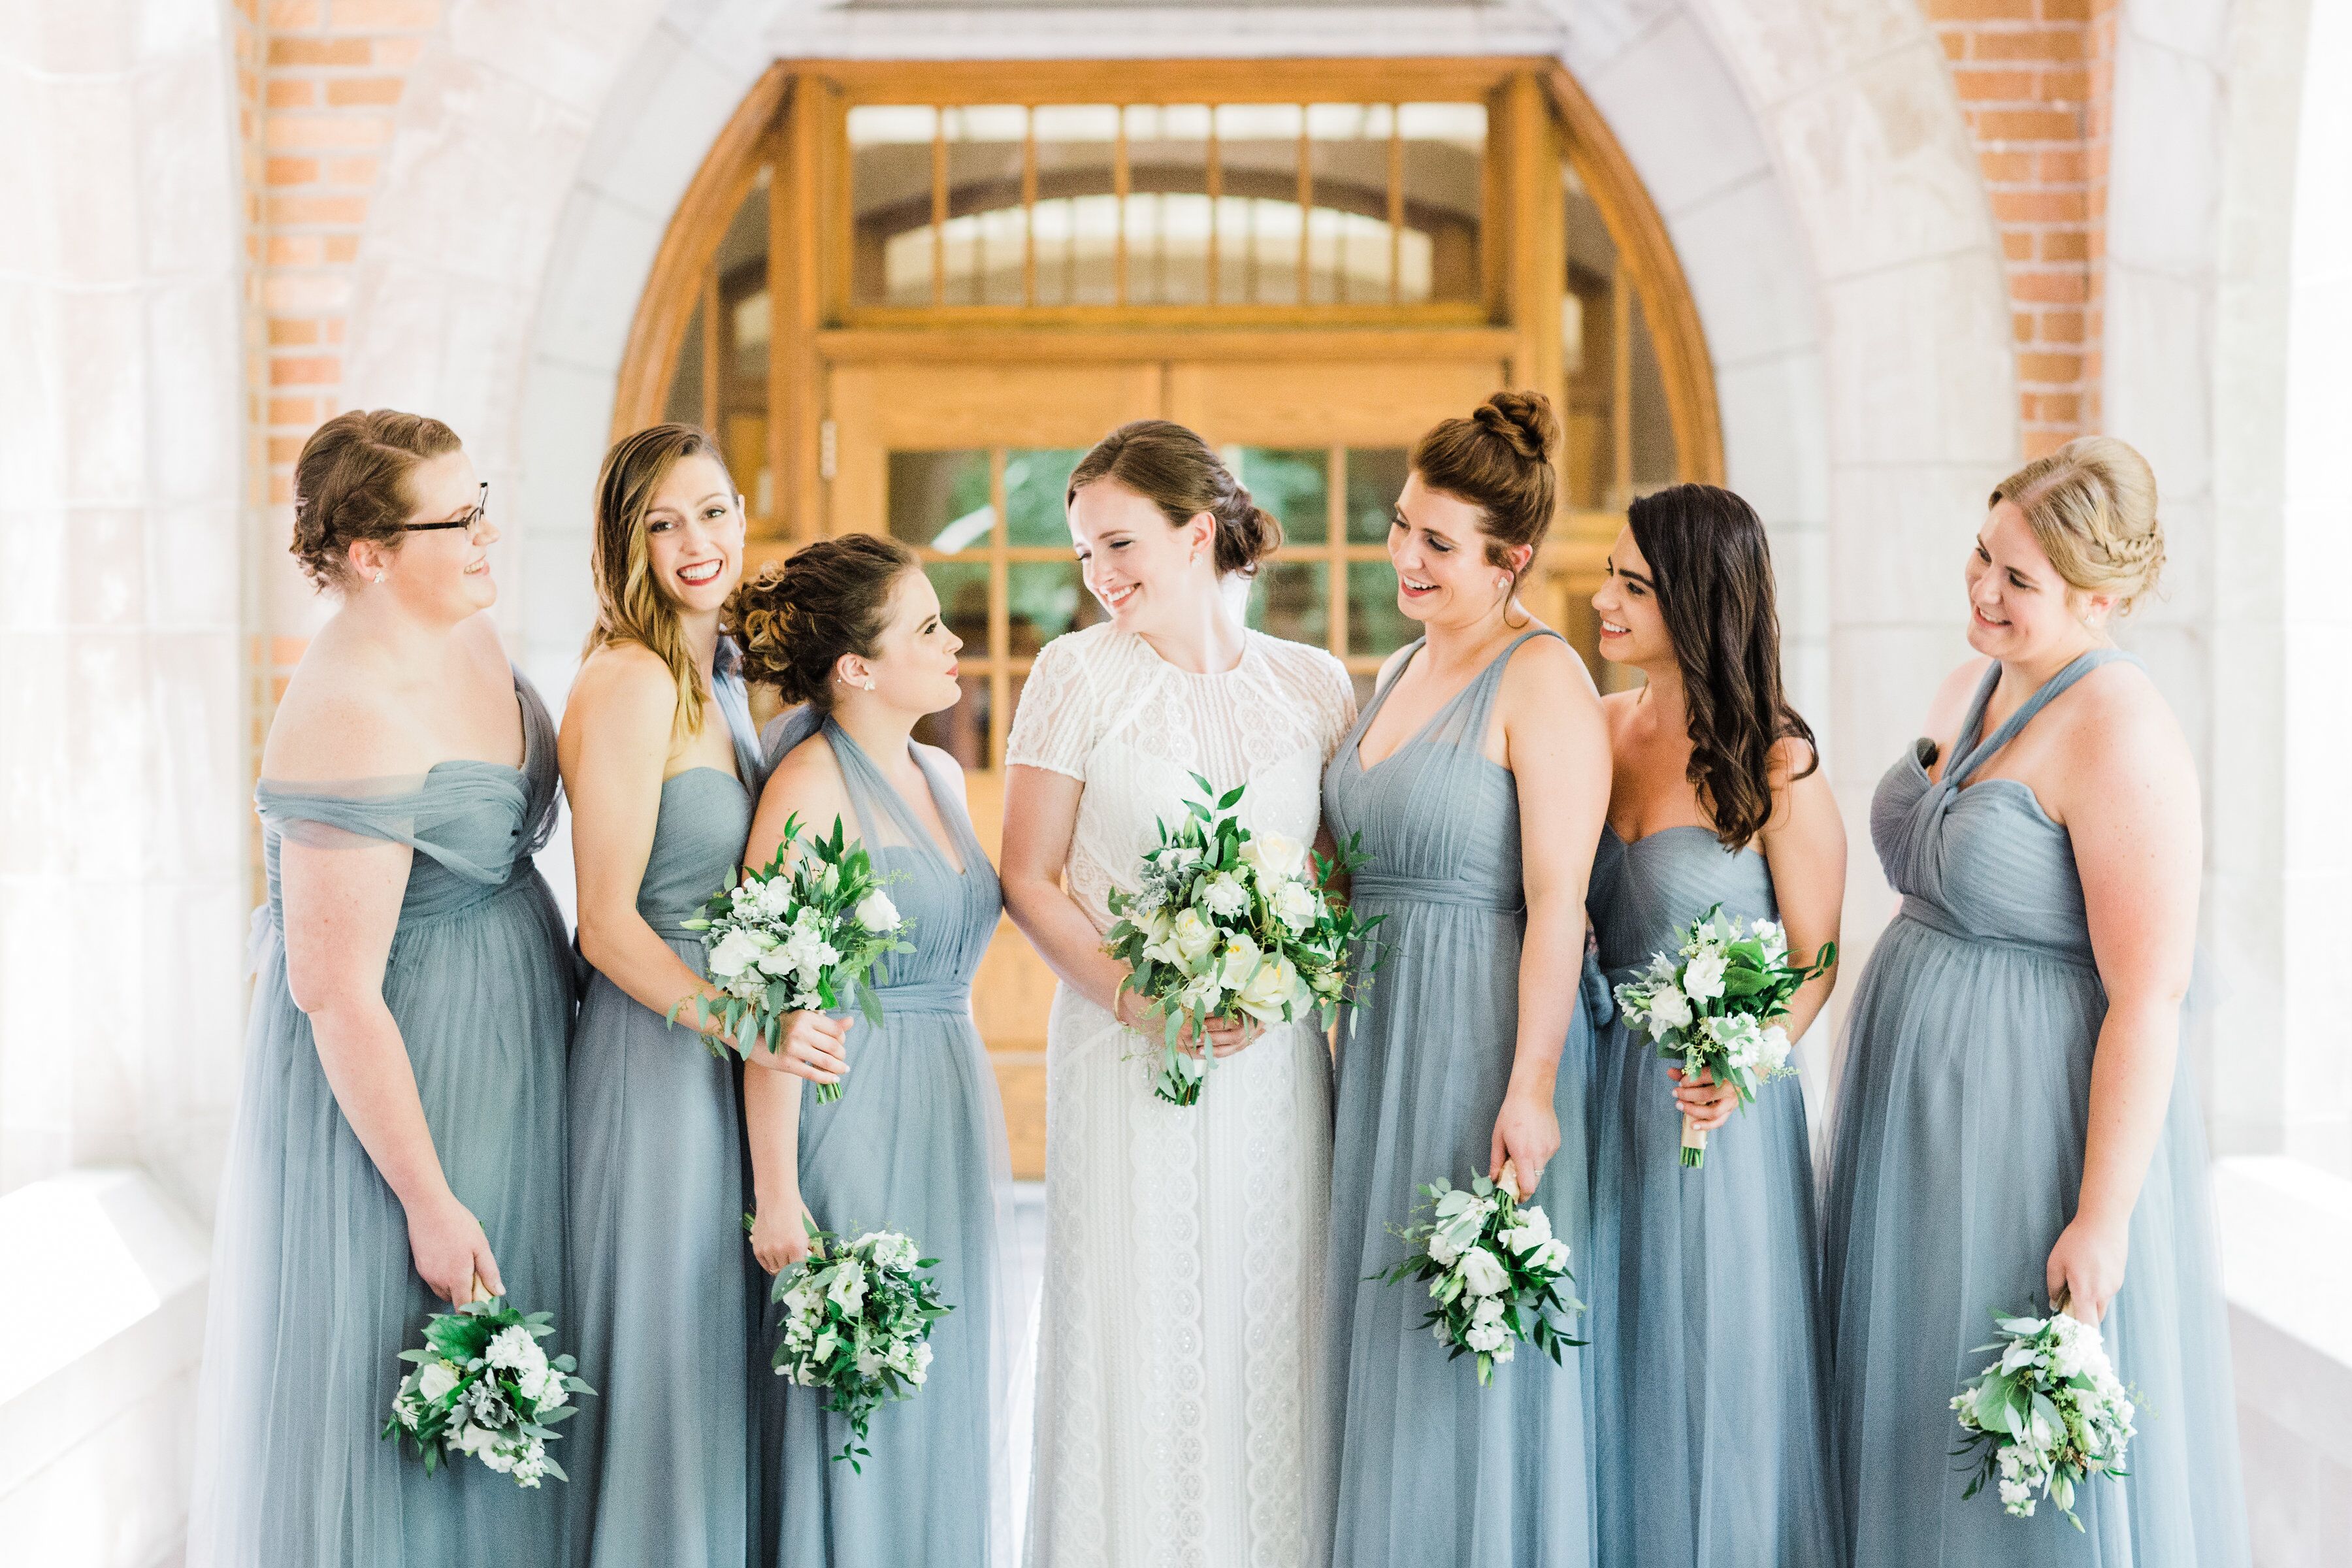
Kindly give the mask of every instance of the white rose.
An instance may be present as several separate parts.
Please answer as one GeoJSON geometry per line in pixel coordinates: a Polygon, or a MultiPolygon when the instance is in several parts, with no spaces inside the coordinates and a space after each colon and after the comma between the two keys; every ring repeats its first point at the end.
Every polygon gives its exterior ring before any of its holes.
{"type": "Polygon", "coordinates": [[[1508,1274],[1500,1261],[1484,1247],[1475,1247],[1464,1255],[1461,1266],[1466,1291],[1472,1296],[1491,1296],[1502,1291],[1508,1285],[1508,1274]]]}
{"type": "Polygon", "coordinates": [[[1500,1238],[1504,1246],[1515,1256],[1522,1255],[1553,1238],[1548,1216],[1540,1207],[1521,1209],[1518,1226],[1501,1233],[1500,1238]]]}
{"type": "Polygon", "coordinates": [[[758,882],[755,907],[764,916],[779,918],[786,916],[792,912],[793,895],[788,878],[780,877],[758,882]]]}
{"type": "Polygon", "coordinates": [[[543,1364],[543,1356],[540,1354],[534,1339],[524,1326],[517,1324],[505,1328],[493,1338],[485,1353],[485,1358],[491,1366],[513,1370],[526,1369],[535,1361],[543,1364]]]}
{"type": "Polygon", "coordinates": [[[1570,1257],[1570,1248],[1564,1241],[1556,1238],[1544,1242],[1532,1256],[1526,1259],[1524,1265],[1529,1271],[1558,1274],[1566,1268],[1570,1257]]]}
{"type": "Polygon", "coordinates": [[[1505,1310],[1504,1304],[1499,1296],[1488,1296],[1478,1299],[1473,1310],[1473,1322],[1481,1324],[1499,1321],[1505,1310]]]}
{"type": "Polygon", "coordinates": [[[447,1446],[457,1452],[477,1456],[488,1460],[493,1456],[498,1438],[497,1433],[468,1421],[455,1436],[448,1439],[447,1446]]]}
{"type": "Polygon", "coordinates": [[[1307,863],[1306,846],[1279,833],[1254,834],[1240,848],[1241,859],[1258,873],[1262,886],[1267,880],[1295,880],[1306,875],[1307,863]]]}
{"type": "Polygon", "coordinates": [[[1287,930],[1295,934],[1304,931],[1313,924],[1321,908],[1321,901],[1305,883],[1286,880],[1277,886],[1270,900],[1275,915],[1287,930]]]}
{"type": "Polygon", "coordinates": [[[1762,1034],[1764,1063],[1770,1071],[1777,1073],[1785,1068],[1791,1050],[1791,1043],[1784,1028],[1777,1025],[1767,1027],[1762,1034]]]}
{"type": "Polygon", "coordinates": [[[1474,1323],[1464,1335],[1465,1342],[1473,1352],[1491,1353],[1500,1351],[1507,1338],[1506,1331],[1496,1322],[1474,1323]]]}
{"type": "Polygon", "coordinates": [[[458,1385],[458,1369],[446,1360],[436,1360],[427,1363],[422,1368],[418,1383],[418,1393],[425,1403],[434,1403],[445,1397],[458,1385]]]}
{"type": "Polygon", "coordinates": [[[877,889],[856,906],[855,917],[858,924],[872,932],[887,932],[895,931],[900,923],[901,917],[893,902],[883,890],[877,889]]]}
{"type": "Polygon", "coordinates": [[[1307,1005],[1311,1001],[1294,964],[1286,957],[1276,956],[1273,961],[1262,966],[1242,989],[1237,1002],[1243,1010],[1262,1024],[1270,1025],[1283,1021],[1292,1010],[1307,1005]]]}
{"type": "Polygon", "coordinates": [[[866,1288],[864,1268],[854,1258],[843,1263],[828,1292],[831,1300],[852,1318],[861,1311],[866,1288]]]}
{"type": "Polygon", "coordinates": [[[1724,958],[1718,952],[1704,952],[1689,960],[1683,975],[1681,988],[1694,1002],[1703,1002],[1719,998],[1723,994],[1723,981],[1726,965],[1724,958]]]}
{"type": "Polygon", "coordinates": [[[1225,988],[1238,990],[1248,982],[1258,969],[1264,955],[1257,943],[1246,932],[1236,932],[1227,939],[1218,975],[1225,988]]]}
{"type": "Polygon", "coordinates": [[[1647,1010],[1654,1026],[1654,1035],[1664,1030],[1683,1028],[1691,1024],[1694,1015],[1689,999],[1672,984],[1658,985],[1652,994],[1647,1010]]]}
{"type": "Polygon", "coordinates": [[[1187,963],[1196,963],[1208,955],[1219,937],[1216,929],[1195,910],[1187,908],[1179,911],[1172,921],[1171,934],[1178,952],[1187,963]]]}
{"type": "Polygon", "coordinates": [[[729,932],[709,952],[708,962],[711,976],[723,981],[735,979],[754,964],[763,953],[774,945],[773,939],[763,939],[757,933],[740,929],[729,932]]]}
{"type": "Polygon", "coordinates": [[[858,1351],[856,1355],[856,1367],[859,1376],[869,1381],[875,1378],[883,1368],[886,1358],[877,1351],[869,1348],[858,1351]]]}
{"type": "Polygon", "coordinates": [[[1433,1231],[1428,1242],[1428,1251],[1431,1258],[1442,1267],[1451,1268],[1461,1256],[1462,1248],[1443,1230],[1433,1231]]]}
{"type": "Polygon", "coordinates": [[[1201,901],[1213,913],[1225,918],[1238,917],[1248,909],[1249,893],[1237,879],[1228,872],[1217,872],[1204,883],[1200,893],[1201,901]]]}

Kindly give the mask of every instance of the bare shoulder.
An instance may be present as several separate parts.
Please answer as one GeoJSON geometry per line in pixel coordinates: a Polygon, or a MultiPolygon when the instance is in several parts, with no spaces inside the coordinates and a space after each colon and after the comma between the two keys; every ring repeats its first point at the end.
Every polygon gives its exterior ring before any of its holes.
{"type": "Polygon", "coordinates": [[[1798,780],[1822,775],[1821,761],[1816,748],[1803,737],[1785,736],[1773,743],[1768,753],[1768,774],[1772,787],[1777,793],[1798,780]]]}
{"type": "Polygon", "coordinates": [[[1989,657],[1976,655],[1948,673],[1938,685],[1927,712],[1924,732],[1933,738],[1948,738],[1956,733],[1977,690],[1993,662],[1989,657]]]}
{"type": "Polygon", "coordinates": [[[839,762],[828,739],[821,731],[803,741],[777,763],[762,790],[762,805],[780,802],[806,812],[821,810],[829,816],[842,809],[846,800],[846,788],[839,762]]]}
{"type": "Polygon", "coordinates": [[[390,778],[421,771],[433,761],[413,719],[361,662],[346,657],[322,637],[305,653],[276,710],[265,742],[260,772],[264,777],[290,782],[390,778]]]}
{"type": "Polygon", "coordinates": [[[1633,713],[1641,697],[1640,688],[1602,694],[1599,700],[1602,715],[1613,742],[1633,713]]]}
{"type": "Polygon", "coordinates": [[[452,634],[472,658],[504,670],[510,663],[492,611],[483,610],[458,624],[452,634]]]}
{"type": "Polygon", "coordinates": [[[2126,778],[2158,766],[2182,778],[2194,779],[2193,763],[2187,739],[2176,714],[2152,679],[2136,661],[2114,660],[2087,674],[2052,705],[2053,716],[2062,720],[2065,752],[2079,759],[2092,777],[2126,778]]]}
{"type": "Polygon", "coordinates": [[[1565,640],[1556,637],[1537,637],[1524,642],[1509,654],[1497,693],[1503,701],[1515,706],[1526,702],[1554,702],[1564,699],[1599,706],[1599,693],[1582,659],[1565,640]]]}
{"type": "Polygon", "coordinates": [[[669,723],[677,709],[677,688],[667,664],[650,649],[635,643],[614,643],[595,649],[586,658],[572,683],[566,703],[565,723],[568,728],[576,718],[612,716],[628,721],[669,723]]]}
{"type": "Polygon", "coordinates": [[[952,754],[942,748],[916,741],[913,744],[913,751],[933,769],[952,780],[959,799],[969,803],[967,782],[962,766],[952,754]]]}

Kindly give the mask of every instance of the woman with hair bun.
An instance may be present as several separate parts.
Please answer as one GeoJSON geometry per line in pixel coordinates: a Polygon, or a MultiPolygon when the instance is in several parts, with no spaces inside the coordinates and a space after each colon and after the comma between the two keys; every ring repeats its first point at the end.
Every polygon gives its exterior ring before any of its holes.
{"type": "Polygon", "coordinates": [[[336,608],[306,649],[271,721],[257,790],[268,889],[255,925],[256,973],[244,1083],[217,1214],[187,1560],[214,1568],[477,1561],[551,1568],[561,1561],[561,1489],[527,1489],[470,1461],[433,1476],[377,1432],[427,1316],[486,1291],[573,1328],[565,1296],[565,1050],[572,1007],[572,969],[562,916],[530,859],[553,824],[558,791],[553,726],[536,692],[509,661],[488,610],[497,597],[486,489],[449,426],[421,416],[378,409],[341,414],[312,434],[297,461],[293,554],[336,608]]]}
{"type": "Polygon", "coordinates": [[[1971,659],[1943,682],[1919,739],[1881,779],[1872,807],[1872,837],[1902,909],[1872,955],[1853,999],[1825,1208],[1824,1294],[1832,1331],[1833,1414],[1852,1561],[1876,1568],[2098,1565],[2107,1568],[2227,1568],[2248,1561],[2224,1310],[2209,1209],[2205,1142],[2192,1077],[2179,1058],[2182,1004],[2191,978],[2202,848],[2196,771],[2179,724],[2137,661],[2110,641],[2110,625],[2155,587],[2165,557],[2153,476],[2140,454],[2113,438],[2083,437],[2024,467],[1995,489],[1966,566],[1971,659]],[[1990,1314],[2053,1309],[2095,1324],[2141,1411],[2125,1481],[2092,1479],[2074,1494],[2079,1531],[2054,1505],[2012,1519],[1991,1491],[1964,1501],[1949,1399],[1983,1368],[1990,1314]]]}
{"type": "MultiPolygon", "coordinates": [[[[1743,1111],[1729,1086],[1684,1082],[1647,1037],[1618,1019],[1600,1034],[1593,1094],[1593,1247],[1579,1279],[1594,1331],[1586,1356],[1595,1382],[1595,1513],[1601,1562],[1628,1568],[1833,1568],[1843,1560],[1826,1402],[1827,1333],[1819,1310],[1814,1179],[1803,1094],[1794,1081],[1769,1087],[1743,1111]],[[1704,1169],[1681,1168],[1684,1117],[1708,1133],[1704,1169]]],[[[1846,868],[1843,826],[1807,725],[1783,697],[1773,573],[1763,524],[1741,497],[1712,486],[1685,483],[1633,500],[1595,597],[1603,657],[1643,673],[1641,688],[1604,698],[1615,776],[1589,895],[1601,965],[1612,984],[1631,979],[1709,912],[1783,924],[1792,962],[1804,963],[1837,937],[1846,868]]],[[[1800,1038],[1828,1000],[1835,977],[1824,973],[1800,989],[1780,1023],[1800,1038]]]]}
{"type": "MultiPolygon", "coordinates": [[[[845,1419],[824,1411],[825,1394],[753,1369],[760,1415],[760,1515],[752,1561],[778,1568],[973,1568],[1012,1561],[1008,1383],[1020,1320],[1011,1310],[1001,1228],[1009,1216],[1010,1173],[998,1088],[971,1013],[971,983],[1000,920],[999,883],[967,816],[963,774],[948,753],[911,740],[917,722],[960,701],[958,638],[944,624],[936,593],[913,552],[894,541],[859,532],[811,543],[737,590],[726,623],[744,651],[744,673],[797,706],[772,723],[764,746],[774,765],[751,827],[746,864],[769,865],[793,816],[819,837],[839,822],[869,850],[915,949],[888,960],[875,986],[882,1024],[851,1023],[840,1099],[819,1104],[787,1073],[747,1072],[743,1093],[755,1211],[750,1246],[771,1276],[809,1255],[806,1218],[845,1235],[874,1228],[903,1232],[939,1262],[931,1276],[952,1311],[932,1327],[929,1375],[917,1399],[886,1407],[873,1421],[863,1476],[833,1460],[850,1438],[845,1419]]],[[[761,1347],[773,1345],[781,1312],[768,1312],[761,1347]]]]}
{"type": "Polygon", "coordinates": [[[592,968],[574,1037],[571,1085],[572,1237],[580,1366],[600,1393],[565,1429],[572,1560],[584,1568],[741,1568],[749,1549],[752,1314],[757,1298],[740,1221],[745,1204],[740,1079],[791,1072],[832,1082],[841,1071],[839,1024],[796,1015],[780,1052],[751,1051],[745,1068],[715,1058],[698,1004],[714,999],[702,934],[685,926],[740,862],[763,774],[735,646],[721,636],[720,611],[740,578],[745,526],[741,504],[712,438],[691,426],[663,424],[622,438],[607,454],[598,478],[591,570],[600,610],[567,705],[560,745],[572,820],[580,953],[592,968]]]}
{"type": "Polygon", "coordinates": [[[1186,1046],[1221,1058],[1194,1106],[1179,1108],[1152,1096],[1162,1021],[1102,948],[1111,888],[1133,888],[1140,854],[1185,816],[1197,773],[1220,792],[1248,785],[1238,812],[1255,834],[1318,840],[1319,773],[1353,714],[1349,678],[1329,653],[1244,629],[1235,595],[1281,532],[1198,434],[1150,419],[1119,426],[1079,461],[1066,490],[1069,526],[1086,584],[1111,618],[1049,642],[1035,660],[1010,731],[1003,877],[1009,911],[1059,977],[1047,1028],[1047,1244],[1028,1561],[1036,1566],[1161,1562],[1296,1565],[1303,1560],[1309,1392],[1316,1367],[1328,1173],[1328,1067],[1323,1034],[1310,1019],[1260,1030],[1228,1018],[1186,1046]]]}
{"type": "Polygon", "coordinates": [[[1582,1568],[1592,1557],[1586,1405],[1580,1370],[1526,1347],[1485,1386],[1423,1328],[1425,1297],[1379,1279],[1404,1255],[1392,1229],[1408,1224],[1423,1184],[1443,1176],[1458,1187],[1511,1166],[1522,1196],[1543,1208],[1580,1271],[1587,1255],[1586,1087],[1592,1021],[1583,989],[1586,883],[1609,795],[1608,740],[1592,680],[1567,642],[1528,615],[1516,595],[1555,510],[1557,418],[1539,393],[1503,393],[1421,437],[1387,537],[1402,609],[1425,634],[1388,660],[1370,703],[1324,773],[1324,811],[1337,837],[1359,835],[1369,861],[1351,887],[1357,910],[1386,919],[1376,934],[1380,967],[1362,1003],[1339,1023],[1327,1323],[1313,1561],[1351,1568],[1444,1563],[1471,1568],[1582,1568]]]}

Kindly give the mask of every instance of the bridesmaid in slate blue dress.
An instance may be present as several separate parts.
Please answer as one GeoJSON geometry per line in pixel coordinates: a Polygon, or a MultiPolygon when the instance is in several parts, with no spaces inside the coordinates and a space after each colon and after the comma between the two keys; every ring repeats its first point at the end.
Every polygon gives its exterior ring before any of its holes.
{"type": "Polygon", "coordinates": [[[762,1508],[755,1560],[776,1568],[976,1568],[1010,1561],[1012,1524],[1003,1415],[1013,1315],[1003,1310],[1000,1225],[1009,1212],[1010,1176],[999,1091],[971,1011],[971,984],[1000,920],[999,883],[967,816],[961,772],[949,754],[910,740],[917,721],[960,700],[956,638],[917,557],[896,541],[856,533],[810,544],[741,589],[730,611],[753,679],[772,682],[793,708],[770,726],[769,754],[779,760],[752,825],[747,862],[769,864],[793,816],[818,834],[838,820],[870,850],[916,950],[892,958],[876,987],[884,1023],[852,1023],[842,1098],[821,1104],[786,1074],[749,1073],[744,1095],[757,1212],[751,1249],[770,1276],[808,1256],[805,1217],[848,1237],[880,1228],[905,1233],[939,1263],[930,1275],[952,1311],[933,1327],[926,1383],[912,1399],[886,1405],[873,1420],[862,1474],[834,1459],[852,1436],[844,1419],[824,1411],[824,1394],[772,1375],[769,1365],[782,1310],[770,1310],[752,1374],[759,1385],[762,1508]]]}
{"type": "Polygon", "coordinates": [[[1468,418],[1444,421],[1418,444],[1387,538],[1402,609],[1426,631],[1384,668],[1378,691],[1325,773],[1324,819],[1339,841],[1359,833],[1369,861],[1351,889],[1359,910],[1385,917],[1370,992],[1338,1027],[1326,1383],[1319,1424],[1314,1560],[1348,1567],[1579,1568],[1593,1563],[1586,1399],[1579,1361],[1557,1366],[1525,1344],[1482,1390],[1468,1360],[1453,1361],[1422,1324],[1428,1300],[1416,1287],[1367,1279],[1394,1266],[1421,1184],[1497,1174],[1507,1159],[1571,1250],[1571,1268],[1587,1267],[1586,1092],[1592,1028],[1583,986],[1586,879],[1608,796],[1607,737],[1591,680],[1565,641],[1528,616],[1515,592],[1551,517],[1557,422],[1540,394],[1499,394],[1468,418]]]}
{"type": "Polygon", "coordinates": [[[2190,978],[2201,852],[2197,783],[2179,726],[2137,661],[2108,644],[2107,623],[2154,585],[2164,557],[2152,474],[2133,449],[2091,437],[2027,466],[1996,489],[1967,567],[1973,660],[1944,683],[1921,741],[1883,777],[1872,807],[1872,838],[1904,904],[1868,964],[1853,1002],[1823,1224],[1844,1510],[1856,1564],[2225,1568],[2248,1562],[2227,1334],[2208,1203],[2205,1142],[2192,1077],[2179,1059],[2180,1009],[2190,978]],[[2077,1318],[2098,1321],[2120,1378],[2141,1395],[2127,1480],[2092,1479],[2075,1494],[2080,1532],[2046,1501],[2030,1521],[2007,1517],[1991,1487],[1964,1502],[1949,1398],[1982,1367],[1991,1310],[2036,1310],[2063,1295],[2077,1318]]]}
{"type": "Polygon", "coordinates": [[[837,1070],[838,1026],[804,1021],[777,1055],[760,1053],[750,1069],[715,1058],[699,1030],[698,999],[710,995],[701,937],[683,927],[740,861],[762,773],[735,649],[719,637],[720,609],[741,576],[742,507],[709,437],[685,426],[659,426],[622,439],[607,456],[598,483],[594,567],[601,613],[568,704],[560,746],[573,824],[581,954],[593,969],[583,997],[572,1062],[571,1236],[581,1369],[601,1393],[567,1428],[572,1561],[605,1568],[741,1568],[748,1561],[751,1491],[750,1362],[754,1296],[739,1218],[747,1206],[739,1085],[742,1072],[837,1070]]]}
{"type": "Polygon", "coordinates": [[[218,1214],[187,1561],[217,1568],[484,1561],[551,1568],[561,1559],[561,1487],[529,1490],[468,1459],[434,1476],[378,1432],[425,1317],[485,1288],[573,1327],[564,1291],[564,1056],[573,991],[562,918],[530,858],[551,829],[557,795],[552,726],[535,692],[507,662],[487,608],[496,599],[483,488],[448,426],[414,415],[380,411],[340,415],[311,436],[298,461],[294,554],[341,605],[310,643],[273,719],[257,788],[269,896],[256,920],[256,977],[244,1086],[218,1214]]]}
{"type": "MultiPolygon", "coordinates": [[[[1592,1106],[1593,1247],[1582,1289],[1591,1325],[1600,1560],[1614,1568],[1832,1568],[1843,1561],[1826,1408],[1827,1337],[1819,1310],[1814,1184],[1803,1093],[1793,1080],[1769,1086],[1743,1111],[1728,1088],[1689,1083],[1620,1019],[1600,1033],[1592,1106]],[[1684,1115],[1708,1132],[1703,1169],[1680,1165],[1684,1115]]],[[[1806,724],[1782,697],[1773,576],[1763,527],[1744,500],[1716,487],[1685,484],[1634,500],[1597,595],[1602,656],[1643,672],[1642,688],[1605,698],[1615,778],[1589,897],[1601,964],[1612,985],[1629,979],[1714,907],[1742,920],[1783,921],[1791,953],[1806,959],[1837,936],[1846,861],[1843,823],[1806,724]]],[[[1782,1026],[1799,1037],[1825,1005],[1834,976],[1822,975],[1795,995],[1782,1026]]]]}

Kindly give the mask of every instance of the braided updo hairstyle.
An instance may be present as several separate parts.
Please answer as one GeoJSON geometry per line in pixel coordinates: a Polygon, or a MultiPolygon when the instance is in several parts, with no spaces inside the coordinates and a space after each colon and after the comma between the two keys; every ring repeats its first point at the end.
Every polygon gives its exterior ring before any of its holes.
{"type": "Polygon", "coordinates": [[[2155,478],[2146,459],[2133,447],[2111,437],[2079,437],[2020,468],[1992,491],[1988,507],[2006,500],[2018,506],[2053,567],[2069,585],[2087,593],[2114,595],[2118,614],[2127,613],[2140,596],[2157,588],[2166,559],[2155,478]]]}
{"type": "Polygon", "coordinates": [[[307,576],[320,588],[347,585],[352,577],[349,545],[364,540],[394,550],[406,539],[402,529],[415,503],[409,490],[409,476],[424,462],[461,448],[455,431],[436,418],[388,409],[350,411],[325,421],[306,441],[295,467],[295,519],[290,550],[307,576]]]}
{"type": "Polygon", "coordinates": [[[1445,419],[1423,435],[1412,451],[1410,464],[1425,486],[1477,507],[1483,512],[1489,563],[1512,573],[1514,593],[1523,568],[1511,566],[1509,551],[1539,546],[1553,516],[1558,476],[1552,460],[1561,429],[1549,400],[1538,391],[1496,393],[1469,416],[1445,419]]]}
{"type": "Polygon", "coordinates": [[[1204,439],[1188,427],[1165,420],[1143,418],[1118,427],[1087,453],[1073,471],[1066,489],[1066,506],[1083,487],[1107,478],[1159,506],[1172,527],[1181,527],[1196,516],[1207,512],[1214,521],[1213,561],[1218,574],[1255,574],[1259,561],[1280,546],[1284,536],[1277,520],[1254,503],[1250,494],[1204,439]]]}
{"type": "Polygon", "coordinates": [[[824,710],[832,705],[836,664],[845,655],[873,656],[887,623],[891,595],[904,574],[921,570],[916,552],[898,541],[867,533],[851,533],[812,542],[740,584],[723,607],[722,626],[742,648],[744,679],[774,685],[786,704],[810,703],[824,710]]]}

